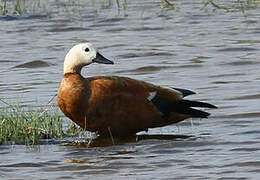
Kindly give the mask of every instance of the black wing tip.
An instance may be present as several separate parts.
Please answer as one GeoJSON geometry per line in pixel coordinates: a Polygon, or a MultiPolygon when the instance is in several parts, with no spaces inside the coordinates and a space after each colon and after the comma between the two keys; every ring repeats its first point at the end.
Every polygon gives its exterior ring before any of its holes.
{"type": "MultiPolygon", "coordinates": [[[[176,88],[173,87],[171,88],[182,93],[183,97],[185,97],[191,95],[196,94],[196,92],[186,89],[178,88],[176,88]]],[[[196,106],[199,107],[204,107],[216,109],[218,108],[217,106],[207,103],[202,102],[198,102],[204,105],[200,106],[196,106]]],[[[193,102],[197,102],[195,101],[190,101],[193,102]]]]}
{"type": "Polygon", "coordinates": [[[191,95],[196,94],[196,93],[190,90],[178,88],[176,88],[173,87],[171,88],[182,93],[183,97],[191,95]]]}
{"type": "Polygon", "coordinates": [[[210,113],[200,110],[191,107],[209,108],[217,108],[217,107],[211,104],[197,101],[184,100],[182,99],[175,105],[177,105],[175,111],[181,114],[186,114],[192,116],[190,117],[199,118],[208,118],[209,115],[210,117],[210,113]]]}
{"type": "Polygon", "coordinates": [[[210,115],[210,113],[204,111],[196,110],[200,112],[197,114],[200,114],[196,117],[201,118],[208,118],[210,115]]]}
{"type": "Polygon", "coordinates": [[[209,106],[209,108],[215,109],[219,108],[217,106],[207,103],[209,106]]]}
{"type": "Polygon", "coordinates": [[[197,106],[200,107],[204,107],[213,109],[217,109],[218,107],[214,105],[208,103],[202,102],[198,102],[201,103],[201,106],[197,106]]]}
{"type": "Polygon", "coordinates": [[[188,108],[184,109],[180,111],[179,112],[179,113],[189,115],[192,117],[197,118],[208,118],[209,115],[210,117],[210,113],[196,109],[192,108],[188,108]]]}
{"type": "MultiPolygon", "coordinates": [[[[202,104],[201,108],[202,107],[207,107],[208,108],[217,109],[218,107],[212,104],[203,102],[198,102],[202,104]]],[[[200,107],[199,105],[198,107],[200,107]]]]}
{"type": "Polygon", "coordinates": [[[181,100],[178,102],[186,106],[191,107],[202,107],[211,108],[215,108],[215,109],[219,107],[216,106],[208,103],[197,101],[196,101],[181,99],[183,100],[181,100]]]}
{"type": "Polygon", "coordinates": [[[170,112],[175,112],[180,114],[189,115],[190,117],[199,118],[209,118],[207,117],[211,114],[209,113],[192,107],[207,108],[217,108],[217,107],[211,104],[203,102],[197,101],[188,100],[182,99],[178,101],[174,102],[169,101],[161,98],[157,96],[155,96],[151,101],[156,107],[163,115],[166,118],[164,119],[168,119],[170,114],[170,112]]]}

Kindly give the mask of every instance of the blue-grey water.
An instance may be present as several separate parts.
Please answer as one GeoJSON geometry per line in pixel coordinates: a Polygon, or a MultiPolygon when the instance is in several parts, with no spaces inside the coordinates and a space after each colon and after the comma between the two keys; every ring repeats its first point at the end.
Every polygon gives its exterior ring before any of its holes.
{"type": "MultiPolygon", "coordinates": [[[[148,134],[163,134],[186,135],[190,138],[165,139],[158,139],[154,138],[113,146],[88,148],[75,146],[63,146],[52,141],[40,145],[37,150],[28,149],[25,145],[0,145],[0,179],[163,179],[258,179],[260,174],[260,90],[260,7],[258,1],[251,1],[250,5],[243,1],[215,1],[223,9],[218,9],[210,4],[206,6],[201,0],[171,1],[176,7],[167,6],[159,0],[147,1],[143,0],[119,1],[120,9],[115,1],[106,1],[96,0],[88,1],[50,0],[45,2],[28,0],[22,2],[22,14],[18,16],[13,15],[16,1],[7,1],[8,14],[0,16],[0,98],[7,102],[14,103],[18,102],[25,106],[34,107],[44,107],[56,93],[63,73],[63,62],[65,54],[75,44],[88,41],[93,43],[104,56],[114,59],[116,65],[110,66],[93,64],[83,70],[83,76],[106,75],[126,76],[147,81],[164,86],[186,88],[198,92],[188,99],[207,101],[220,108],[208,111],[212,114],[209,119],[194,119],[175,125],[149,130],[148,134]],[[78,159],[81,163],[74,161],[78,159]]],[[[56,99],[50,103],[56,107],[56,99]]],[[[7,106],[2,103],[0,107],[7,106]]]]}

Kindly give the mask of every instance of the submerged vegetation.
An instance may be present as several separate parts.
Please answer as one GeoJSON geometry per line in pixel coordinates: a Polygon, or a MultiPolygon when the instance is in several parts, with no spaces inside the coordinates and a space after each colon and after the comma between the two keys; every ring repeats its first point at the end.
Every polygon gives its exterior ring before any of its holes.
{"type": "Polygon", "coordinates": [[[222,3],[216,0],[203,0],[204,7],[210,6],[213,7],[214,10],[221,9],[228,11],[240,11],[244,13],[245,13],[246,10],[251,9],[257,8],[258,5],[260,5],[260,0],[239,0],[231,1],[231,3],[227,1],[222,1],[222,3]]]}
{"type": "MultiPolygon", "coordinates": [[[[61,7],[66,8],[70,6],[75,6],[76,9],[72,10],[74,12],[79,12],[82,5],[80,0],[53,0],[52,2],[45,0],[46,1],[36,0],[0,0],[0,15],[14,15],[19,16],[25,14],[42,11],[46,11],[45,13],[50,9],[49,4],[55,5],[57,7],[61,7]]],[[[237,0],[231,1],[209,0],[201,0],[201,3],[206,7],[212,7],[214,10],[221,9],[228,11],[236,11],[238,10],[244,12],[249,9],[256,8],[260,4],[260,0],[237,0]]],[[[114,7],[118,9],[122,9],[127,10],[129,1],[125,0],[93,0],[92,3],[94,9],[96,8],[96,4],[100,4],[100,8],[104,9],[114,7]]],[[[163,9],[172,10],[176,10],[176,1],[170,0],[160,0],[159,2],[157,1],[158,5],[163,9]]]]}
{"type": "Polygon", "coordinates": [[[38,144],[39,141],[45,139],[59,139],[67,137],[77,137],[86,131],[82,129],[76,127],[74,123],[70,122],[66,124],[62,119],[62,118],[58,113],[58,111],[50,112],[48,110],[32,111],[26,110],[17,104],[16,106],[8,106],[0,109],[0,144],[21,143],[21,144],[34,145],[38,144]]]}

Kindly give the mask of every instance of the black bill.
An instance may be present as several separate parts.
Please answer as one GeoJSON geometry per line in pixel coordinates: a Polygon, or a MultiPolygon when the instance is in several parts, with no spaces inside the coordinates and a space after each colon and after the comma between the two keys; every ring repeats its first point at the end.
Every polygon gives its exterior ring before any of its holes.
{"type": "Polygon", "coordinates": [[[109,60],[103,56],[98,52],[97,51],[96,59],[95,57],[92,61],[97,63],[108,64],[114,64],[114,62],[110,60],[109,60]]]}

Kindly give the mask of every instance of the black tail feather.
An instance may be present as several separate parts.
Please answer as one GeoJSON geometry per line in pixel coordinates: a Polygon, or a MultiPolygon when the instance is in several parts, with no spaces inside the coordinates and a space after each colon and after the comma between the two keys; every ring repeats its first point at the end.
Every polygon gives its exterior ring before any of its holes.
{"type": "Polygon", "coordinates": [[[180,104],[181,104],[188,107],[202,107],[213,108],[217,108],[217,107],[211,104],[197,101],[183,100],[181,100],[177,103],[180,104]]]}

